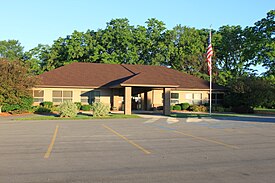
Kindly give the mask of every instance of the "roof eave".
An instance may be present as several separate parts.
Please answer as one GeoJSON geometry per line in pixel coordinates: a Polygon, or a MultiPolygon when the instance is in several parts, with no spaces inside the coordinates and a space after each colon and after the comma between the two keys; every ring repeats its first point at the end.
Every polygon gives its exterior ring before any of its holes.
{"type": "Polygon", "coordinates": [[[59,86],[55,85],[36,85],[35,88],[100,88],[100,86],[67,86],[57,85],[59,86]]]}
{"type": "Polygon", "coordinates": [[[127,86],[132,87],[144,87],[159,88],[177,88],[180,86],[178,85],[163,85],[159,84],[155,85],[149,84],[122,84],[124,83],[120,84],[120,86],[125,87],[129,87],[127,86]]]}

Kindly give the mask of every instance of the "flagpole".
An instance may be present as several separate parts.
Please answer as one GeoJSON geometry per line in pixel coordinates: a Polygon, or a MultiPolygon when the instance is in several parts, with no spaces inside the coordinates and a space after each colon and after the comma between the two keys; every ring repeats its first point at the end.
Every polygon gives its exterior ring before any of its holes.
{"type": "MultiPolygon", "coordinates": [[[[212,111],[212,68],[210,71],[210,87],[209,85],[210,91],[210,103],[209,114],[211,117],[212,111]]],[[[211,31],[210,29],[210,33],[211,35],[211,31]]]]}
{"type": "MultiPolygon", "coordinates": [[[[212,113],[212,59],[210,56],[210,64],[211,64],[210,68],[211,68],[209,72],[210,78],[210,80],[209,85],[210,83],[209,89],[210,91],[210,95],[209,100],[210,98],[209,105],[210,103],[209,110],[209,114],[211,117],[212,113]]],[[[210,45],[212,40],[211,39],[212,34],[211,36],[211,24],[210,26],[210,35],[209,33],[210,40],[210,45]]]]}

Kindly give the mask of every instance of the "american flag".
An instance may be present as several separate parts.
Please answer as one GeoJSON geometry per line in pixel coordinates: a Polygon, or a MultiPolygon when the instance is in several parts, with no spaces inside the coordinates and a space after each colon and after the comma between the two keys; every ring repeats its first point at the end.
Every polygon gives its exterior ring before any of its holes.
{"type": "Polygon", "coordinates": [[[209,76],[212,70],[212,63],[211,59],[213,55],[213,51],[211,41],[211,30],[210,32],[208,41],[207,54],[207,58],[208,70],[209,76]]]}

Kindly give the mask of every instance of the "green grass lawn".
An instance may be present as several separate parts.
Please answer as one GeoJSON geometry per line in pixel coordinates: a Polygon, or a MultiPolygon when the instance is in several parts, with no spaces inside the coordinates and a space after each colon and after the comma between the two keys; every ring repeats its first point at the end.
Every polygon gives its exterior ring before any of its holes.
{"type": "Polygon", "coordinates": [[[244,114],[228,113],[212,113],[212,115],[211,116],[207,113],[203,114],[191,113],[177,113],[169,115],[172,117],[181,118],[190,118],[194,117],[195,118],[208,117],[241,117],[258,116],[265,116],[269,114],[244,114]]]}
{"type": "Polygon", "coordinates": [[[256,108],[253,110],[261,112],[268,112],[275,113],[275,109],[271,109],[261,108],[256,108]]]}
{"type": "Polygon", "coordinates": [[[213,114],[210,116],[209,114],[205,114],[189,113],[180,113],[176,114],[172,114],[169,116],[173,117],[182,118],[190,118],[194,117],[194,118],[209,117],[219,117],[238,116],[238,114],[221,114],[223,113],[219,114],[213,114]]]}
{"type": "Polygon", "coordinates": [[[133,118],[139,118],[139,116],[137,115],[131,114],[133,115],[116,114],[111,114],[105,117],[95,117],[87,115],[80,114],[75,117],[71,118],[61,118],[57,116],[49,115],[38,115],[27,117],[18,118],[15,120],[77,120],[100,119],[116,119],[133,118]]]}

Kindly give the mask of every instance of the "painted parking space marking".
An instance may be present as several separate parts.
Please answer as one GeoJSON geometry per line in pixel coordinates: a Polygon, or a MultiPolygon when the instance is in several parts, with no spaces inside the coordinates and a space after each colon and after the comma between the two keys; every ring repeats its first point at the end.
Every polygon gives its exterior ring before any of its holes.
{"type": "Polygon", "coordinates": [[[217,144],[230,148],[234,149],[238,149],[240,148],[234,145],[227,144],[220,141],[210,139],[202,137],[197,136],[190,134],[175,130],[174,132],[180,134],[184,135],[185,136],[191,137],[198,140],[209,142],[216,144],[217,144]]]}
{"type": "Polygon", "coordinates": [[[161,118],[152,118],[144,122],[144,124],[154,123],[155,122],[161,118]]]}
{"type": "Polygon", "coordinates": [[[170,117],[168,117],[166,121],[168,124],[174,124],[179,122],[179,119],[170,117]]]}
{"type": "Polygon", "coordinates": [[[186,122],[190,123],[188,122],[202,122],[204,120],[197,118],[187,118],[186,121],[186,122]]]}
{"type": "Polygon", "coordinates": [[[176,130],[176,129],[164,126],[152,124],[147,124],[149,125],[157,127],[164,130],[173,132],[179,134],[189,137],[190,137],[197,140],[208,142],[224,146],[225,147],[233,149],[241,149],[237,146],[229,144],[219,141],[206,138],[190,134],[176,130]]]}
{"type": "Polygon", "coordinates": [[[57,135],[59,127],[59,125],[56,125],[56,127],[52,138],[51,143],[50,143],[46,152],[44,156],[45,159],[49,158],[53,148],[57,135]]]}
{"type": "Polygon", "coordinates": [[[151,154],[151,152],[147,150],[138,144],[131,140],[127,138],[123,135],[119,133],[113,129],[108,126],[103,124],[102,126],[106,129],[113,133],[127,142],[140,150],[146,154],[151,154]]]}

